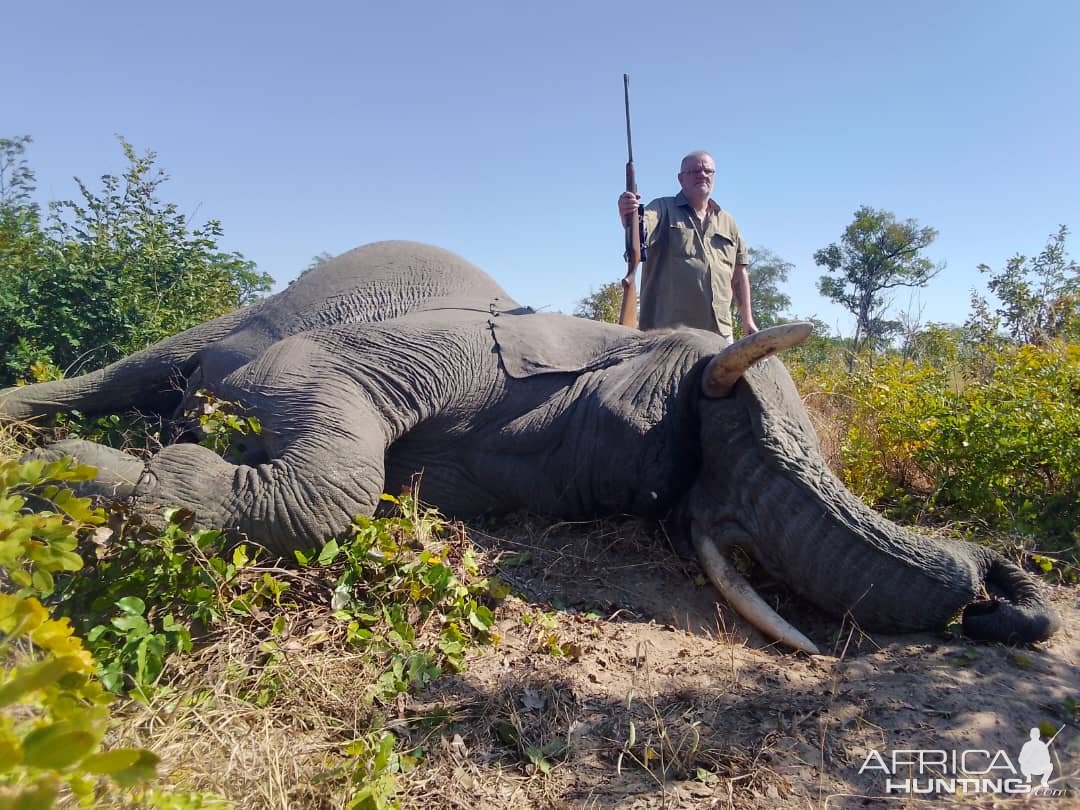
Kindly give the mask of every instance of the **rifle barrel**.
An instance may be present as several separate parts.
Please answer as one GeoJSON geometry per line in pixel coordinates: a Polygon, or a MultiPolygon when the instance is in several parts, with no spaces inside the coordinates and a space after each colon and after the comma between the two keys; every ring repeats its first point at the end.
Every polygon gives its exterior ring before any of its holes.
{"type": "MultiPolygon", "coordinates": [[[[627,272],[622,281],[623,294],[618,323],[633,328],[637,328],[637,292],[635,276],[637,268],[641,261],[641,235],[639,215],[636,210],[626,226],[626,244],[627,272]]],[[[628,155],[628,161],[626,165],[626,190],[636,195],[637,187],[633,160],[629,98],[629,75],[624,73],[624,94],[628,155]]]]}

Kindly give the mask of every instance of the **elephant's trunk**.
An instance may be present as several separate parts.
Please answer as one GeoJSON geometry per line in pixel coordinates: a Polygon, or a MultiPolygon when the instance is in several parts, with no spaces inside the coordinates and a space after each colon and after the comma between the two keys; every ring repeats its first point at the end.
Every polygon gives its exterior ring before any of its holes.
{"type": "Polygon", "coordinates": [[[1059,627],[1059,619],[1046,603],[1041,591],[1031,577],[1011,561],[996,555],[992,560],[985,581],[991,598],[971,603],[963,610],[963,629],[966,636],[980,640],[1002,641],[1006,643],[1042,641],[1054,634],[1059,627]]]}
{"type": "Polygon", "coordinates": [[[812,482],[779,476],[775,498],[764,500],[756,515],[751,551],[771,572],[776,573],[805,597],[836,615],[849,615],[868,629],[907,632],[941,628],[963,610],[965,633],[977,639],[1008,642],[1032,642],[1044,640],[1055,631],[1058,621],[1033,578],[995,552],[973,544],[931,537],[894,525],[851,494],[826,470],[818,470],[812,482]]]}
{"type": "Polygon", "coordinates": [[[837,617],[849,616],[866,629],[890,632],[911,632],[940,629],[963,611],[965,632],[975,639],[1030,642],[1045,640],[1056,629],[1058,620],[1033,579],[993,551],[975,544],[932,537],[897,526],[860,501],[831,473],[814,445],[789,441],[795,430],[767,430],[751,438],[747,426],[715,421],[719,428],[704,433],[711,447],[692,497],[691,513],[701,535],[710,537],[718,546],[741,545],[769,572],[813,603],[837,617]]]}

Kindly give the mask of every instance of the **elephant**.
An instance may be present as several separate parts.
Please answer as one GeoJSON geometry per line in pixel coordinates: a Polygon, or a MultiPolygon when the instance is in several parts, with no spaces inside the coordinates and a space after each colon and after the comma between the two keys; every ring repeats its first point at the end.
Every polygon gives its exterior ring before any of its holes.
{"type": "Polygon", "coordinates": [[[520,510],[569,520],[626,514],[670,521],[728,603],[770,638],[798,650],[817,652],[814,643],[774,611],[739,573],[728,555],[738,545],[769,574],[830,615],[850,618],[868,630],[901,633],[941,629],[960,614],[964,633],[973,639],[1022,643],[1045,641],[1060,623],[1034,578],[996,552],[971,543],[938,539],[894,524],[863,503],[829,470],[804,406],[777,352],[804,341],[812,327],[801,322],[763,330],[731,345],[718,335],[684,327],[649,332],[521,307],[485,272],[446,250],[411,242],[391,241],[365,245],[319,265],[274,296],[177,335],[90,374],[0,391],[0,417],[26,420],[73,409],[92,416],[136,409],[179,421],[202,389],[260,419],[262,434],[241,438],[232,462],[181,435],[145,462],[116,450],[76,439],[57,443],[43,452],[70,455],[99,468],[94,494],[131,499],[137,508],[184,507],[196,512],[198,523],[255,540],[281,556],[346,534],[355,516],[373,514],[384,491],[395,491],[421,472],[423,500],[455,518],[520,510]]]}

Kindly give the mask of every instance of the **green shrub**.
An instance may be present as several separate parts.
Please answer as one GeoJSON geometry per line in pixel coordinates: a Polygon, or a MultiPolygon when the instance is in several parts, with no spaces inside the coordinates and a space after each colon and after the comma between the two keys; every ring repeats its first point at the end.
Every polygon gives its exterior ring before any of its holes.
{"type": "Polygon", "coordinates": [[[940,418],[927,420],[928,440],[919,448],[918,459],[923,466],[936,472],[938,480],[937,498],[942,502],[983,515],[992,525],[1043,536],[1051,545],[1046,550],[1063,549],[1080,541],[1080,385],[1080,345],[1057,342],[1041,348],[1029,345],[998,350],[989,357],[990,373],[981,379],[963,380],[956,391],[950,391],[940,418]]]}
{"type": "Polygon", "coordinates": [[[272,279],[239,254],[221,250],[222,226],[216,219],[194,226],[175,204],[160,200],[159,192],[168,175],[157,166],[154,152],[139,153],[121,137],[120,144],[126,164],[122,174],[101,174],[99,191],[76,179],[77,197],[51,203],[44,215],[31,200],[35,190],[34,175],[23,156],[31,138],[0,139],[0,234],[0,386],[27,378],[27,368],[33,366],[38,375],[68,374],[100,367],[174,334],[252,302],[271,288],[272,279]]]}
{"type": "Polygon", "coordinates": [[[840,438],[841,476],[852,490],[868,500],[912,504],[940,518],[975,517],[994,529],[1036,536],[1040,550],[1076,553],[1080,520],[1080,367],[1080,346],[1057,342],[1044,347],[1026,346],[988,347],[915,363],[896,356],[875,357],[872,364],[864,361],[849,375],[837,362],[792,368],[798,385],[819,408],[823,396],[840,438]]]}
{"type": "Polygon", "coordinates": [[[249,562],[245,546],[235,549],[230,560],[222,551],[224,539],[220,531],[191,531],[191,513],[178,510],[167,513],[167,524],[161,531],[146,526],[117,507],[111,515],[116,531],[96,545],[95,576],[64,581],[57,610],[71,617],[99,663],[102,682],[113,692],[128,692],[142,701],[152,696],[169,655],[191,651],[193,627],[205,632],[215,626],[246,586],[238,576],[249,562]]]}
{"type": "Polygon", "coordinates": [[[508,595],[508,588],[499,581],[481,577],[469,543],[462,532],[455,532],[434,510],[423,508],[410,493],[398,498],[383,494],[383,502],[395,506],[398,517],[356,517],[353,538],[342,546],[333,540],[320,550],[316,559],[297,552],[300,564],[339,565],[332,602],[335,617],[347,623],[349,640],[370,652],[382,671],[369,692],[372,699],[388,702],[411,688],[423,687],[445,671],[459,671],[465,667],[465,654],[471,643],[497,642],[491,605],[508,595]]]}
{"type": "Polygon", "coordinates": [[[95,802],[104,779],[123,789],[154,778],[158,757],[147,750],[131,748],[100,751],[109,722],[109,696],[95,675],[96,662],[73,631],[68,618],[54,619],[38,597],[47,596],[55,589],[54,575],[82,569],[82,559],[75,552],[78,533],[101,524],[105,520],[100,510],[91,509],[88,499],[77,498],[61,484],[92,478],[94,471],[65,459],[54,462],[0,462],[0,570],[15,590],[0,595],[0,808],[50,808],[62,790],[66,788],[86,806],[95,802]],[[36,511],[26,508],[33,489],[36,511]]]}

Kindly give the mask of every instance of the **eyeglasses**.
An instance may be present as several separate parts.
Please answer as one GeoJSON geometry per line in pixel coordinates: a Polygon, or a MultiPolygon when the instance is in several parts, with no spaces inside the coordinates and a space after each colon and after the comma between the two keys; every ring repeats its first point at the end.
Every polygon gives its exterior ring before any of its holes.
{"type": "Polygon", "coordinates": [[[680,174],[685,174],[689,175],[694,174],[703,174],[710,177],[716,174],[716,170],[711,168],[703,168],[699,167],[697,168],[681,171],[680,174]]]}

